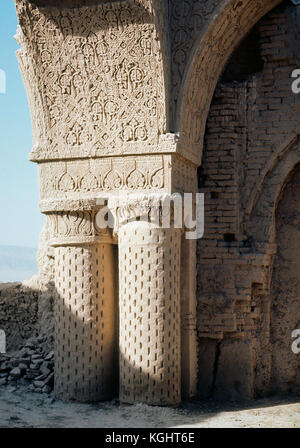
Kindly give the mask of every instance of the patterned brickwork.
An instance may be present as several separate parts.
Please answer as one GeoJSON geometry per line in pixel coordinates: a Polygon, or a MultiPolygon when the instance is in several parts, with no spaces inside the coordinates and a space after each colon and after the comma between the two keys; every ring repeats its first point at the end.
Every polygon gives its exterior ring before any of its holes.
{"type": "Polygon", "coordinates": [[[119,234],[120,284],[120,314],[122,318],[120,324],[120,398],[123,402],[132,403],[140,401],[150,404],[173,405],[179,403],[181,398],[180,365],[180,249],[181,231],[174,229],[159,229],[142,222],[136,222],[122,227],[119,234]]]}
{"type": "Polygon", "coordinates": [[[114,396],[117,376],[116,349],[116,312],[113,282],[111,267],[113,262],[112,246],[105,244],[99,244],[80,247],[58,247],[55,254],[57,295],[55,309],[56,323],[55,334],[56,338],[55,367],[55,387],[56,395],[64,400],[95,401],[110,399],[114,396]]]}

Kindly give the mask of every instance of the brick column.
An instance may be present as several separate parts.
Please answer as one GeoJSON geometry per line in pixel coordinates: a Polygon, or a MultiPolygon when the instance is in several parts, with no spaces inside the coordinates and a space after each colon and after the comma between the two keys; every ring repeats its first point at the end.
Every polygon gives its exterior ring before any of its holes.
{"type": "Polygon", "coordinates": [[[124,220],[128,211],[130,220],[119,222],[118,238],[119,236],[120,321],[120,401],[127,403],[141,402],[153,405],[177,405],[181,400],[181,371],[180,308],[180,272],[181,230],[173,228],[162,228],[158,224],[142,221],[151,209],[151,199],[142,200],[139,205],[139,200],[131,202],[129,198],[126,206],[122,206],[117,210],[124,220]]]}
{"type": "MultiPolygon", "coordinates": [[[[76,237],[55,238],[53,242],[55,249],[55,284],[57,291],[55,306],[55,393],[57,397],[66,400],[75,400],[83,402],[107,400],[117,395],[116,384],[118,375],[116,358],[117,326],[116,294],[114,276],[114,247],[104,235],[102,239],[78,234],[76,237]]],[[[62,218],[66,224],[70,220],[70,216],[62,215],[54,215],[57,224],[62,218]]],[[[84,213],[79,219],[85,219],[89,225],[90,213],[84,213]]],[[[71,214],[72,218],[77,214],[71,214]]]]}

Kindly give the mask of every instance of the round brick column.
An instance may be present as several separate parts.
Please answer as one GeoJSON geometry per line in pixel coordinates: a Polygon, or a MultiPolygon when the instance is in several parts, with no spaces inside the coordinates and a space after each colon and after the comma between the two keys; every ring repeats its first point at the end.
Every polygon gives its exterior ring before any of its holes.
{"type": "Polygon", "coordinates": [[[57,247],[55,257],[56,274],[55,279],[57,294],[55,306],[55,393],[57,397],[66,400],[75,400],[83,402],[107,400],[113,398],[115,393],[116,367],[116,309],[112,269],[113,261],[113,246],[108,244],[89,244],[81,247],[57,247]]]}
{"type": "Polygon", "coordinates": [[[84,402],[108,400],[117,396],[118,370],[117,355],[117,340],[118,328],[117,297],[115,277],[116,270],[115,247],[112,243],[108,233],[100,233],[94,225],[96,212],[87,211],[78,213],[69,212],[55,213],[50,216],[51,230],[53,236],[52,244],[55,248],[55,284],[57,292],[55,302],[55,395],[61,399],[84,402]]]}
{"type": "Polygon", "coordinates": [[[177,229],[163,229],[142,221],[135,221],[121,226],[119,232],[120,324],[120,401],[127,403],[141,402],[153,405],[177,405],[181,400],[180,307],[180,257],[181,231],[177,229]]]}

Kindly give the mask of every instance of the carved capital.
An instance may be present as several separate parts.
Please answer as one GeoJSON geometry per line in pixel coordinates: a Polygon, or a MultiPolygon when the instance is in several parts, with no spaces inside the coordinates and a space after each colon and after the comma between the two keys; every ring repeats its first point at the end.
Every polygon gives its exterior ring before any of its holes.
{"type": "Polygon", "coordinates": [[[109,229],[101,229],[97,227],[96,220],[99,209],[92,209],[94,210],[55,212],[47,214],[47,225],[51,236],[50,245],[55,246],[73,246],[94,243],[106,243],[113,244],[111,233],[109,229]]]}
{"type": "MultiPolygon", "coordinates": [[[[157,194],[153,193],[148,195],[142,193],[138,194],[113,196],[108,201],[108,207],[114,218],[114,232],[117,234],[121,226],[125,225],[130,222],[137,221],[147,222],[155,227],[170,228],[174,226],[175,204],[179,199],[179,207],[176,213],[182,213],[182,196],[178,194],[174,195],[166,194],[157,194]]],[[[183,223],[180,227],[183,232],[183,223]]]]}

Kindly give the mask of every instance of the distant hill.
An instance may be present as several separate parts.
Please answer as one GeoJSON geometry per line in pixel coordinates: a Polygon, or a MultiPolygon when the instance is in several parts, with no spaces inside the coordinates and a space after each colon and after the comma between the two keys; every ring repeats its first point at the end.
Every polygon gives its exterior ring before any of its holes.
{"type": "Polygon", "coordinates": [[[37,261],[36,260],[37,253],[37,249],[24,247],[14,246],[0,246],[0,282],[7,282],[22,281],[28,279],[33,275],[38,273],[37,261]]]}

